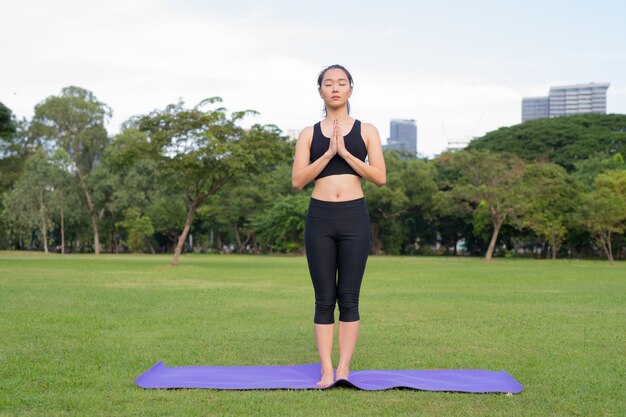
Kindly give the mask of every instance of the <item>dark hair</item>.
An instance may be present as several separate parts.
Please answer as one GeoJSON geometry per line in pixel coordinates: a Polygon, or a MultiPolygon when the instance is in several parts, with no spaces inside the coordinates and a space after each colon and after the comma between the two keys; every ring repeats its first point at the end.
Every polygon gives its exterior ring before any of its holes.
{"type": "MultiPolygon", "coordinates": [[[[318,89],[321,89],[321,87],[325,73],[329,70],[334,69],[339,69],[345,72],[348,78],[349,83],[351,90],[354,85],[353,79],[350,73],[344,66],[337,64],[332,65],[328,66],[321,71],[318,77],[317,82],[318,89]]],[[[350,105],[348,101],[347,106],[348,115],[350,112],[350,105]]],[[[325,105],[324,108],[324,114],[327,115],[327,110],[325,105]]]]}

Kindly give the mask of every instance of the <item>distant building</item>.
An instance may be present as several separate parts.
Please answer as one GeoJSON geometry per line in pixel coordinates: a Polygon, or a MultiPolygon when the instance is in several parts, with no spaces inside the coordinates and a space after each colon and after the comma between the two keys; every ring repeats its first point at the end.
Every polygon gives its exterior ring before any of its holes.
{"type": "Polygon", "coordinates": [[[468,138],[458,139],[448,139],[447,146],[446,150],[451,151],[457,151],[466,148],[468,145],[474,138],[472,138],[466,137],[468,138]]]}
{"type": "Polygon", "coordinates": [[[534,119],[586,113],[599,113],[606,114],[606,96],[610,83],[590,83],[588,84],[580,84],[550,87],[549,93],[549,97],[535,97],[523,98],[522,103],[522,122],[534,119]]]}
{"type": "Polygon", "coordinates": [[[295,141],[297,138],[299,134],[299,131],[295,129],[288,129],[287,132],[287,136],[290,141],[295,141]]]}
{"type": "Polygon", "coordinates": [[[408,152],[413,155],[417,155],[417,127],[415,119],[392,119],[390,122],[390,136],[387,140],[387,144],[382,148],[387,149],[395,149],[408,152]]]}
{"type": "Polygon", "coordinates": [[[550,106],[550,117],[556,117],[566,115],[585,113],[601,113],[606,114],[606,96],[610,83],[603,83],[599,84],[592,83],[588,84],[583,84],[555,87],[551,87],[549,92],[550,106]]]}
{"type": "Polygon", "coordinates": [[[549,118],[549,97],[529,97],[527,98],[523,98],[522,103],[522,121],[523,121],[541,118],[549,118]]]}

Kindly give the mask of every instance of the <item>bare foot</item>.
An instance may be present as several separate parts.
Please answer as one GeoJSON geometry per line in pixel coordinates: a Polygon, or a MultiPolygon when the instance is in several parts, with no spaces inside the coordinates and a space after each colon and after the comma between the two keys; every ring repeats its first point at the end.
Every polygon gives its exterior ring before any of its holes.
{"type": "Polygon", "coordinates": [[[322,371],[322,375],[321,380],[317,382],[317,385],[321,387],[325,387],[330,385],[333,384],[334,380],[334,372],[332,368],[329,369],[323,370],[322,371]]]}
{"type": "Polygon", "coordinates": [[[337,370],[336,377],[337,380],[343,379],[344,380],[348,380],[349,378],[349,369],[342,369],[338,368],[337,370]]]}

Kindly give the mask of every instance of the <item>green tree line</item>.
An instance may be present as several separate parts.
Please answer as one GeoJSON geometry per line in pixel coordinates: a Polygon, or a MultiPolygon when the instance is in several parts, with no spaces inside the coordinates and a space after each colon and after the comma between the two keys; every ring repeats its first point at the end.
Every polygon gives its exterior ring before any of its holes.
{"type": "MultiPolygon", "coordinates": [[[[190,108],[181,101],[125,121],[119,134],[110,136],[105,127],[113,111],[86,89],[70,86],[36,104],[32,120],[19,120],[0,102],[0,248],[65,252],[130,252],[173,253],[172,264],[177,264],[182,252],[302,253],[304,223],[311,185],[301,192],[291,188],[291,166],[295,145],[276,126],[255,124],[243,129],[244,121],[255,114],[253,110],[230,111],[221,106],[220,98],[209,98],[190,108]]],[[[493,256],[564,257],[604,257],[612,262],[625,256],[626,198],[626,115],[587,114],[549,119],[540,119],[493,131],[473,141],[464,151],[446,152],[430,160],[392,150],[386,150],[387,185],[380,188],[368,183],[363,184],[372,224],[372,254],[412,255],[425,254],[493,256]]]]}

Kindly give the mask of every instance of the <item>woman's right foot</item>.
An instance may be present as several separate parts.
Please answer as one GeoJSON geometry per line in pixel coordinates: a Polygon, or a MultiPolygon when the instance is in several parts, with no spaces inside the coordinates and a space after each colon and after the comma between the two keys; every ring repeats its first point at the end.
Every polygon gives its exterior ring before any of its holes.
{"type": "Polygon", "coordinates": [[[322,370],[322,375],[321,379],[317,383],[317,385],[321,387],[325,387],[333,384],[334,382],[334,371],[331,367],[330,369],[322,370]]]}

